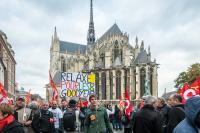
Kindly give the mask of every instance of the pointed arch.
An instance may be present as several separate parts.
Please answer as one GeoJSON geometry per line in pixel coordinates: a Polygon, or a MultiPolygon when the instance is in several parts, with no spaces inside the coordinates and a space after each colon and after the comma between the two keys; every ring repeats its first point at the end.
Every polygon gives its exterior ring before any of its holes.
{"type": "Polygon", "coordinates": [[[140,96],[143,96],[145,91],[145,85],[146,73],[146,69],[144,67],[140,69],[140,96]]]}
{"type": "Polygon", "coordinates": [[[110,100],[114,99],[113,98],[113,74],[110,70],[109,74],[110,82],[110,100]]]}
{"type": "Polygon", "coordinates": [[[115,60],[119,55],[119,50],[118,41],[116,40],[114,47],[114,62],[115,60]]]}
{"type": "Polygon", "coordinates": [[[105,100],[106,98],[106,73],[104,71],[101,75],[101,80],[102,88],[101,86],[102,90],[102,99],[105,100]]]}
{"type": "Polygon", "coordinates": [[[121,95],[121,72],[119,69],[116,73],[116,99],[120,99],[121,95]]]}
{"type": "Polygon", "coordinates": [[[151,66],[150,71],[150,78],[149,76],[150,80],[150,93],[153,94],[153,74],[154,70],[151,66]]]}
{"type": "Polygon", "coordinates": [[[97,96],[99,97],[99,73],[95,73],[95,91],[97,96]]]}
{"type": "Polygon", "coordinates": [[[105,53],[102,53],[100,56],[100,57],[102,64],[103,69],[105,66],[105,53]]]}

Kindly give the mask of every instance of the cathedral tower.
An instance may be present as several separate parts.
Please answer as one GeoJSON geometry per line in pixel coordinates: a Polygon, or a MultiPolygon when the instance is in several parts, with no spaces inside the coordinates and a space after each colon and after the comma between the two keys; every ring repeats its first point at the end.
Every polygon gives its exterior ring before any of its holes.
{"type": "Polygon", "coordinates": [[[87,35],[87,46],[92,46],[90,45],[94,44],[95,40],[95,32],[94,28],[93,15],[93,0],[90,0],[90,16],[89,27],[87,35]]]}

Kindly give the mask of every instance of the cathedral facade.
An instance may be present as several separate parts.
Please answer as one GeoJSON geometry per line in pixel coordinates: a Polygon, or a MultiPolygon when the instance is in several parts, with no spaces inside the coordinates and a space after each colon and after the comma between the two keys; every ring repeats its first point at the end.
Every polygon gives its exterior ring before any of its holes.
{"type": "MultiPolygon", "coordinates": [[[[87,35],[87,45],[79,44],[65,41],[61,41],[57,35],[56,27],[52,38],[52,42],[50,50],[50,72],[52,73],[54,81],[55,81],[59,89],[60,80],[59,78],[60,72],[82,72],[95,73],[96,80],[95,85],[95,91],[98,96],[100,100],[114,100],[119,99],[124,96],[125,89],[128,89],[130,96],[132,100],[139,98],[144,95],[152,95],[157,96],[158,88],[158,76],[157,71],[158,65],[155,59],[152,62],[151,57],[150,45],[146,51],[144,44],[144,41],[139,42],[137,36],[135,40],[135,44],[130,44],[128,34],[122,32],[115,22],[97,41],[95,35],[95,31],[93,17],[93,1],[91,0],[90,3],[90,14],[89,27],[87,35]]],[[[47,98],[50,99],[51,95],[51,89],[47,88],[47,98]]]]}

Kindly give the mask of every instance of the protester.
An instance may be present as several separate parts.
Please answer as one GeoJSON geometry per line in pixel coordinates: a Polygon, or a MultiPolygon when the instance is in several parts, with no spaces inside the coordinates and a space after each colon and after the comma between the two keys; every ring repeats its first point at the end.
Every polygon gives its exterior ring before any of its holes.
{"type": "Polygon", "coordinates": [[[32,132],[32,130],[30,126],[31,122],[30,124],[30,121],[28,121],[29,118],[31,113],[31,109],[30,109],[26,107],[25,106],[25,101],[23,97],[18,97],[16,101],[15,110],[15,119],[20,123],[23,125],[25,133],[26,132],[32,132]]]}
{"type": "Polygon", "coordinates": [[[33,117],[32,124],[33,130],[34,128],[35,133],[53,133],[55,132],[54,121],[53,113],[49,111],[48,112],[49,107],[49,103],[47,101],[43,101],[42,100],[41,105],[40,109],[39,109],[36,111],[34,116],[33,117]]]}
{"type": "Polygon", "coordinates": [[[59,109],[58,106],[57,101],[52,101],[52,106],[53,107],[49,108],[49,111],[53,113],[54,119],[55,133],[59,133],[64,131],[61,130],[63,129],[62,122],[63,114],[61,110],[60,111],[60,107],[59,109]]]}
{"type": "Polygon", "coordinates": [[[69,104],[68,109],[64,112],[63,119],[63,123],[64,129],[66,132],[69,131],[80,131],[80,127],[79,114],[79,110],[77,108],[76,104],[77,104],[75,100],[71,99],[69,102],[69,104]]]}
{"type": "Polygon", "coordinates": [[[200,96],[195,96],[187,100],[185,106],[185,110],[186,118],[177,125],[173,131],[173,133],[199,133],[200,131],[200,96]]]}
{"type": "Polygon", "coordinates": [[[169,99],[171,102],[171,108],[168,113],[168,123],[166,128],[167,132],[168,133],[172,133],[173,129],[185,118],[184,105],[182,103],[182,97],[178,94],[172,94],[169,98],[169,99]]]}
{"type": "Polygon", "coordinates": [[[157,109],[160,113],[161,114],[162,126],[163,133],[164,133],[168,132],[166,130],[168,129],[166,129],[168,121],[168,113],[170,109],[170,108],[166,103],[165,99],[163,97],[159,97],[157,101],[157,109]]]}
{"type": "MultiPolygon", "coordinates": [[[[131,124],[131,119],[129,118],[128,117],[125,113],[125,109],[124,108],[122,115],[121,120],[124,127],[124,133],[131,133],[131,129],[132,125],[131,124]]],[[[132,115],[132,112],[131,113],[132,115]]]]}
{"type": "Polygon", "coordinates": [[[97,100],[97,96],[95,94],[91,94],[89,97],[89,102],[91,103],[89,109],[87,111],[85,122],[85,133],[107,133],[105,132],[113,133],[109,120],[106,110],[106,109],[100,106],[99,105],[98,101],[97,100]]]}
{"type": "Polygon", "coordinates": [[[115,109],[113,121],[113,128],[116,130],[122,130],[122,124],[121,120],[122,114],[121,110],[118,108],[118,105],[115,105],[115,109]]]}
{"type": "Polygon", "coordinates": [[[5,103],[1,103],[0,106],[0,133],[24,133],[23,126],[15,120],[15,118],[13,114],[13,110],[11,106],[5,103]]]}
{"type": "Polygon", "coordinates": [[[136,133],[161,133],[162,131],[162,127],[160,117],[159,111],[158,113],[155,108],[156,108],[156,104],[157,100],[156,98],[152,96],[148,96],[148,98],[147,96],[144,102],[144,105],[141,110],[135,113],[133,127],[133,132],[136,133]]]}
{"type": "Polygon", "coordinates": [[[61,110],[64,114],[64,110],[65,112],[67,110],[68,102],[66,99],[67,98],[63,98],[61,101],[61,110]]]}

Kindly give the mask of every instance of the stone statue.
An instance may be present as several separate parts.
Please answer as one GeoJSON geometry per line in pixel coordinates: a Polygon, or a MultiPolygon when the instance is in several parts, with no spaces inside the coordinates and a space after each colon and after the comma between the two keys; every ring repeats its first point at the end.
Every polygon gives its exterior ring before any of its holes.
{"type": "Polygon", "coordinates": [[[148,76],[146,76],[145,82],[144,95],[144,96],[149,95],[151,95],[150,90],[150,82],[148,76]]]}

